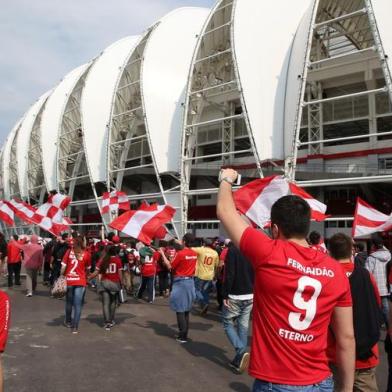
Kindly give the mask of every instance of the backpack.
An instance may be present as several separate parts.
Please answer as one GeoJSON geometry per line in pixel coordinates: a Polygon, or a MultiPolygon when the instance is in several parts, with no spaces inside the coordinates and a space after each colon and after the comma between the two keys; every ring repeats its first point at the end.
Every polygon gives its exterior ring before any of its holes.
{"type": "Polygon", "coordinates": [[[374,355],[372,349],[378,342],[380,338],[380,330],[382,323],[382,318],[381,309],[377,302],[376,296],[373,285],[371,281],[369,271],[359,265],[355,265],[354,271],[349,278],[353,303],[353,319],[356,348],[356,360],[365,360],[374,355]]]}

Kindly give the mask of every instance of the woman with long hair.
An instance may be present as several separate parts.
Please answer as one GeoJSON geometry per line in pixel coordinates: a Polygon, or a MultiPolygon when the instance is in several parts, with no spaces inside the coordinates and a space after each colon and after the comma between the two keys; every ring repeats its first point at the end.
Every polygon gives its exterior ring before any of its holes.
{"type": "Polygon", "coordinates": [[[90,253],[86,249],[86,242],[83,236],[79,236],[73,238],[69,248],[63,256],[61,273],[65,275],[67,282],[67,289],[64,326],[72,329],[72,333],[77,334],[81,315],[82,306],[87,284],[86,273],[90,267],[91,261],[90,253]]]}
{"type": "Polygon", "coordinates": [[[116,307],[119,293],[121,289],[121,283],[122,279],[123,267],[120,257],[118,255],[118,250],[116,246],[109,246],[105,254],[98,262],[96,266],[95,272],[89,275],[88,280],[93,279],[99,275],[100,277],[100,282],[98,286],[98,291],[101,296],[104,321],[104,326],[106,330],[110,330],[115,324],[115,319],[114,321],[116,307]]]}
{"type": "Polygon", "coordinates": [[[184,235],[182,241],[183,249],[179,250],[173,260],[169,261],[165,254],[164,249],[160,248],[161,257],[169,270],[171,270],[173,278],[173,285],[170,297],[170,306],[172,310],[176,312],[179,333],[176,339],[179,343],[185,343],[188,341],[189,319],[189,313],[196,296],[195,293],[194,278],[197,260],[197,253],[189,248],[194,245],[194,238],[192,234],[188,233],[184,235]]]}

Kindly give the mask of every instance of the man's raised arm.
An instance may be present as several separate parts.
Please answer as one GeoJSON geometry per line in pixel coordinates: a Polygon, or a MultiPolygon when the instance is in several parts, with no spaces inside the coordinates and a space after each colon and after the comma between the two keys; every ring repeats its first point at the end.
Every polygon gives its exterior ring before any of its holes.
{"type": "Polygon", "coordinates": [[[239,214],[236,209],[232,193],[232,184],[236,181],[238,174],[234,169],[224,169],[221,173],[221,181],[218,194],[217,213],[218,218],[222,223],[229,237],[238,248],[239,248],[241,238],[248,225],[239,214]]]}

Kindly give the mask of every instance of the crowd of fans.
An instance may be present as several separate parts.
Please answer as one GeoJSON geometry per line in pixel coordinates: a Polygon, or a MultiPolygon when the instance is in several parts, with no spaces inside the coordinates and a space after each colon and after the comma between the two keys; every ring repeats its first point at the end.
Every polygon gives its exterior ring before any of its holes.
{"type": "MultiPolygon", "coordinates": [[[[79,333],[79,325],[87,286],[96,291],[102,300],[103,328],[109,332],[115,325],[115,312],[124,294],[153,305],[156,295],[169,298],[170,309],[175,312],[178,326],[177,342],[187,344],[189,337],[189,321],[192,308],[202,316],[210,310],[211,293],[215,292],[218,309],[221,313],[223,328],[233,348],[233,359],[227,364],[239,374],[249,367],[249,374],[255,378],[253,391],[290,391],[299,389],[309,391],[377,391],[376,369],[379,364],[379,344],[382,327],[386,332],[385,346],[389,363],[388,391],[392,391],[392,363],[390,287],[392,276],[390,269],[391,253],[384,245],[381,235],[373,236],[368,254],[364,241],[356,243],[347,235],[339,233],[330,238],[326,247],[319,233],[310,231],[310,210],[306,202],[295,196],[285,196],[272,206],[269,233],[250,227],[237,212],[232,199],[231,184],[237,173],[229,169],[224,171],[218,199],[217,213],[231,239],[218,238],[199,241],[189,232],[181,240],[161,241],[152,246],[130,239],[121,239],[116,233],[109,233],[106,239],[87,239],[75,232],[45,241],[35,236],[15,236],[7,242],[0,235],[0,253],[9,289],[21,283],[21,269],[26,273],[26,297],[33,297],[37,284],[37,276],[42,272],[43,284],[51,289],[63,279],[65,283],[65,310],[64,325],[75,334],[79,333]],[[252,317],[253,321],[252,340],[250,354],[248,349],[249,323],[252,317]]],[[[9,301],[7,295],[0,291],[0,308],[1,314],[0,349],[4,350],[7,335],[9,315],[9,301]]]]}

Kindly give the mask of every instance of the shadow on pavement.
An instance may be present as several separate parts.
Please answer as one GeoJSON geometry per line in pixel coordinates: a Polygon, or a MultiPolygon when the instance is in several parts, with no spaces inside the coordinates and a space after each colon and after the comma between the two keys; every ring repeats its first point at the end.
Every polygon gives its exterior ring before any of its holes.
{"type": "Polygon", "coordinates": [[[226,355],[226,351],[221,348],[205,342],[195,341],[190,340],[188,343],[182,345],[182,347],[192,355],[196,357],[201,357],[207,359],[212,362],[218,365],[228,369],[228,359],[226,355]]]}
{"type": "MultiPolygon", "coordinates": [[[[102,314],[96,315],[98,314],[89,314],[85,319],[85,321],[87,321],[91,323],[91,324],[95,324],[101,327],[104,323],[103,316],[102,314]]],[[[119,325],[125,322],[126,320],[131,319],[136,317],[135,315],[127,313],[116,313],[115,315],[115,319],[116,325],[119,325]]]]}
{"type": "Polygon", "coordinates": [[[239,382],[233,382],[229,384],[230,390],[238,392],[250,392],[251,390],[246,384],[239,382]]]}
{"type": "Polygon", "coordinates": [[[164,323],[161,323],[153,321],[147,321],[145,325],[143,325],[139,323],[135,323],[133,324],[141,328],[148,329],[152,329],[157,335],[167,337],[173,338],[176,334],[176,330],[172,328],[168,325],[164,323]]]}
{"type": "Polygon", "coordinates": [[[54,327],[62,326],[64,322],[64,314],[52,320],[47,322],[46,325],[51,326],[56,326],[54,327]]]}

